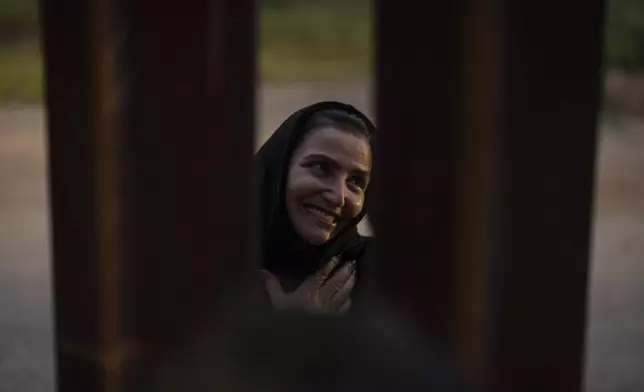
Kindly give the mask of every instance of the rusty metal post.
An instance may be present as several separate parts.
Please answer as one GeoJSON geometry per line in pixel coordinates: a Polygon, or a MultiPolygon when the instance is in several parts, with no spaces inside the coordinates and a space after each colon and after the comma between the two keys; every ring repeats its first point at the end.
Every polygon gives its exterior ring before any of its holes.
{"type": "Polygon", "coordinates": [[[254,119],[255,33],[254,3],[229,0],[203,0],[182,5],[172,1],[121,1],[99,0],[81,2],[41,0],[47,90],[50,194],[53,228],[57,382],[59,392],[91,391],[154,390],[146,383],[163,362],[194,339],[204,327],[217,327],[228,311],[241,303],[253,265],[251,163],[254,119]]]}
{"type": "Polygon", "coordinates": [[[118,45],[114,32],[114,11],[111,0],[99,0],[81,3],[44,0],[41,4],[42,27],[45,59],[50,201],[53,229],[53,273],[54,281],[57,385],[59,391],[118,391],[121,387],[119,368],[127,344],[122,340],[119,283],[119,239],[118,230],[120,207],[117,150],[119,144],[120,98],[118,80],[118,45]]]}
{"type": "Polygon", "coordinates": [[[487,348],[488,299],[487,294],[492,222],[493,166],[498,118],[497,107],[499,50],[495,1],[461,0],[433,7],[431,13],[408,11],[415,6],[381,0],[376,3],[376,104],[379,130],[377,213],[372,217],[376,231],[379,264],[373,286],[380,294],[375,299],[389,301],[391,306],[403,310],[398,314],[423,329],[436,346],[453,353],[463,366],[463,372],[479,383],[483,382],[487,348]]]}
{"type": "Polygon", "coordinates": [[[603,29],[604,0],[553,3],[532,3],[504,1],[502,9],[502,81],[500,101],[500,132],[497,163],[498,183],[497,218],[498,240],[493,261],[493,280],[490,284],[491,290],[490,380],[493,391],[529,391],[582,392],[588,272],[598,112],[600,99],[600,78],[603,29]]]}
{"type": "Polygon", "coordinates": [[[129,278],[127,285],[129,303],[125,304],[130,321],[125,327],[140,345],[139,366],[130,380],[133,391],[145,384],[146,390],[157,390],[160,385],[147,385],[161,372],[176,372],[173,382],[196,378],[191,369],[178,370],[182,362],[189,362],[189,346],[197,346],[211,335],[222,333],[223,317],[239,309],[242,297],[250,292],[249,280],[258,266],[252,262],[256,247],[252,239],[255,205],[252,189],[251,168],[253,145],[255,87],[255,2],[232,0],[199,0],[190,2],[133,0],[122,2],[122,26],[127,38],[125,61],[128,89],[123,155],[127,242],[125,246],[129,278]]]}
{"type": "Polygon", "coordinates": [[[584,326],[596,120],[599,98],[599,78],[603,6],[599,0],[583,7],[582,1],[552,6],[488,0],[461,0],[433,6],[431,12],[413,12],[412,2],[376,1],[376,105],[379,130],[377,211],[371,214],[377,238],[377,267],[372,286],[404,317],[421,327],[427,336],[452,352],[475,382],[494,391],[581,391],[584,326]]]}
{"type": "Polygon", "coordinates": [[[433,5],[431,13],[410,11],[418,7],[414,2],[375,1],[376,77],[376,114],[379,130],[377,161],[378,177],[374,183],[377,188],[377,209],[369,214],[377,239],[377,257],[382,261],[375,272],[374,281],[384,300],[392,302],[400,311],[428,329],[429,334],[443,341],[449,340],[453,332],[450,319],[455,299],[449,276],[454,253],[451,244],[455,221],[455,194],[457,162],[456,158],[461,116],[459,102],[461,85],[460,68],[462,54],[460,48],[463,1],[451,1],[433,5]]]}

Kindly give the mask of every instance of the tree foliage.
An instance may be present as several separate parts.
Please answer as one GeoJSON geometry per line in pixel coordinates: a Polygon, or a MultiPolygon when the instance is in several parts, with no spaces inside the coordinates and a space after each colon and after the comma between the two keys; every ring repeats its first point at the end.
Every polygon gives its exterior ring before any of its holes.
{"type": "Polygon", "coordinates": [[[644,68],[644,0],[608,0],[608,16],[606,28],[606,36],[605,49],[606,65],[610,68],[635,69],[640,69],[644,68]]]}

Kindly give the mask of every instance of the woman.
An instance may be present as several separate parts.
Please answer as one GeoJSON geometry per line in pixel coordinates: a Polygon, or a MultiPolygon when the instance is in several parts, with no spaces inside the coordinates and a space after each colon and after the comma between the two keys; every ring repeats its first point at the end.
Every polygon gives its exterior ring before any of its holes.
{"type": "Polygon", "coordinates": [[[350,307],[354,288],[359,278],[369,239],[358,234],[357,226],[366,213],[365,204],[371,179],[372,159],[372,141],[375,134],[375,126],[366,116],[350,105],[337,102],[321,102],[296,111],[282,124],[256,154],[255,159],[259,181],[262,215],[261,225],[263,266],[262,275],[267,293],[274,308],[278,310],[303,310],[317,312],[346,312],[350,307]]]}

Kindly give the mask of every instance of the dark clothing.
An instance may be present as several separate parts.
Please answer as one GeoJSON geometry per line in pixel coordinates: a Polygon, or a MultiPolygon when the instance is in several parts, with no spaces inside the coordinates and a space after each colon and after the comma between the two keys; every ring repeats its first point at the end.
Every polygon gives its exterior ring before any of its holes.
{"type": "MultiPolygon", "coordinates": [[[[306,244],[295,246],[299,241],[287,214],[285,204],[285,191],[287,175],[292,154],[307,132],[306,126],[312,115],[322,110],[341,110],[358,117],[366,126],[370,134],[375,135],[375,126],[366,116],[352,106],[337,102],[321,102],[301,109],[289,116],[259,150],[254,157],[257,179],[257,193],[260,205],[261,221],[260,223],[263,267],[279,277],[285,291],[292,291],[308,276],[312,274],[333,256],[340,256],[343,262],[356,260],[359,278],[369,239],[358,234],[357,225],[366,213],[366,208],[328,242],[320,246],[306,244]]],[[[365,205],[369,194],[368,190],[365,196],[365,205]]]]}

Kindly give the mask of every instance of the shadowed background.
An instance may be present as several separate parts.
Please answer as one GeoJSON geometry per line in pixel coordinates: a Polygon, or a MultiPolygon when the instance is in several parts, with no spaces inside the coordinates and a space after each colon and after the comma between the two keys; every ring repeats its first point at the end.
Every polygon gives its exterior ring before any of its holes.
{"type": "MultiPolygon", "coordinates": [[[[606,68],[604,110],[600,117],[601,137],[597,177],[587,372],[588,391],[644,391],[644,375],[638,371],[644,364],[644,314],[640,311],[644,298],[644,286],[638,283],[644,276],[644,71],[644,0],[611,0],[606,42],[606,68]]],[[[42,102],[42,64],[39,52],[37,2],[33,0],[0,0],[0,391],[53,391],[53,381],[49,236],[46,184],[44,117],[42,102]]],[[[274,128],[291,112],[311,102],[328,99],[346,101],[371,114],[371,17],[370,2],[364,0],[344,1],[262,0],[260,4],[260,50],[258,58],[261,82],[257,97],[258,103],[257,144],[263,142],[274,128]]]]}

